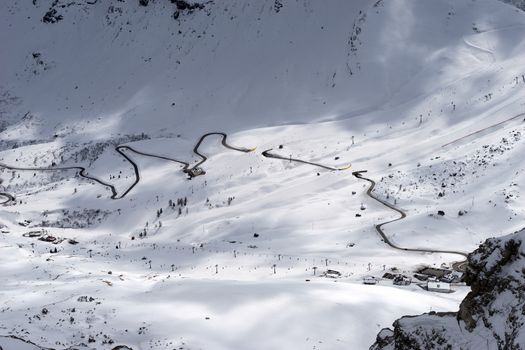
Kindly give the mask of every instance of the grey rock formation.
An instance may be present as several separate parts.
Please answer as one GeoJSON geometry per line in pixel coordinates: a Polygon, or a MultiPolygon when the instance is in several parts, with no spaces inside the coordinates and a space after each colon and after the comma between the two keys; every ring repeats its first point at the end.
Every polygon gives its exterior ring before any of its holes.
{"type": "Polygon", "coordinates": [[[433,312],[417,316],[405,316],[393,323],[394,329],[384,329],[378,334],[376,342],[370,349],[377,350],[456,349],[460,350],[475,349],[519,350],[525,347],[525,229],[505,237],[489,239],[468,256],[469,266],[466,273],[465,281],[471,286],[471,291],[462,302],[458,312],[442,313],[433,312]]]}
{"type": "Polygon", "coordinates": [[[520,9],[525,11],[525,0],[500,0],[506,3],[512,4],[520,9]]]}

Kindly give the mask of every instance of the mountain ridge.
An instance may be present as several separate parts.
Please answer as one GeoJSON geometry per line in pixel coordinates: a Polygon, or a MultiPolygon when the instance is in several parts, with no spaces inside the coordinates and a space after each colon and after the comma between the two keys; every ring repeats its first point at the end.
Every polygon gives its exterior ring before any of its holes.
{"type": "Polygon", "coordinates": [[[405,316],[395,321],[393,329],[383,329],[379,334],[375,344],[369,348],[372,350],[446,349],[458,349],[462,350],[473,349],[522,349],[525,342],[524,319],[525,282],[524,278],[525,266],[525,229],[503,237],[489,239],[468,256],[468,265],[465,277],[465,281],[472,289],[461,303],[458,312],[433,312],[418,316],[405,316]]]}

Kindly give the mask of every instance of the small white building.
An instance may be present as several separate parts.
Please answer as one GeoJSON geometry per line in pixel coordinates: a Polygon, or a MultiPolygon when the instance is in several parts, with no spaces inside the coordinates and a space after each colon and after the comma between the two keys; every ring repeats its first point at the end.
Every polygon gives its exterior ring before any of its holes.
{"type": "Polygon", "coordinates": [[[196,168],[192,168],[186,171],[190,177],[195,177],[197,176],[206,174],[206,173],[203,168],[198,167],[194,167],[196,168]]]}
{"type": "Polygon", "coordinates": [[[438,292],[447,293],[451,291],[450,287],[450,283],[443,282],[439,281],[430,281],[430,279],[427,283],[427,290],[429,291],[438,292]]]}
{"type": "Polygon", "coordinates": [[[441,278],[441,281],[449,283],[458,282],[460,282],[463,276],[463,272],[453,271],[452,272],[447,274],[441,278]]]}
{"type": "Polygon", "coordinates": [[[367,285],[375,285],[379,282],[378,281],[374,276],[365,276],[363,279],[363,283],[367,285]]]}

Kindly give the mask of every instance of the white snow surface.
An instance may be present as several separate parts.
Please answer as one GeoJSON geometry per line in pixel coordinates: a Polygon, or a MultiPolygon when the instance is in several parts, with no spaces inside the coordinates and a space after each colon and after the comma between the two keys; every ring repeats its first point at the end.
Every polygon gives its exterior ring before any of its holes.
{"type": "MultiPolygon", "coordinates": [[[[64,349],[73,346],[107,350],[120,343],[138,349],[368,349],[377,333],[402,315],[456,310],[469,288],[454,285],[452,294],[430,293],[417,286],[394,286],[387,279],[372,287],[361,284],[365,275],[380,276],[394,268],[409,274],[423,265],[440,266],[464,259],[460,255],[407,252],[392,249],[379,238],[373,226],[398,215],[365,195],[369,184],[352,176],[351,171],[364,170],[377,182],[376,193],[407,212],[407,218],[383,227],[391,241],[404,247],[472,251],[487,237],[503,235],[523,227],[525,207],[520,198],[524,181],[525,13],[496,0],[285,1],[237,0],[206,2],[204,8],[172,18],[176,6],[169,1],[153,0],[145,7],[133,0],[104,2],[35,0],[4,2],[0,24],[0,162],[19,167],[84,165],[90,174],[113,184],[120,194],[134,182],[133,168],[113,148],[119,144],[193,163],[199,160],[192,151],[197,139],[206,132],[226,131],[230,145],[258,149],[246,154],[221,147],[217,135],[206,139],[200,150],[210,158],[202,165],[207,174],[187,181],[181,165],[124,151],[138,164],[141,180],[124,199],[111,200],[109,189],[75,175],[75,170],[50,172],[0,170],[0,191],[14,194],[17,203],[3,206],[0,212],[0,336],[13,335],[47,348],[64,349]],[[348,171],[330,171],[313,166],[262,157],[261,151],[272,148],[275,153],[338,167],[353,165],[348,171]],[[40,230],[66,240],[56,245],[22,235],[40,230]],[[42,16],[52,7],[64,18],[56,23],[42,23],[42,16]],[[342,272],[338,280],[320,277],[327,268],[342,272]],[[171,207],[167,203],[186,197],[188,205],[171,207]]],[[[3,350],[31,349],[31,345],[0,337],[3,350]]]]}

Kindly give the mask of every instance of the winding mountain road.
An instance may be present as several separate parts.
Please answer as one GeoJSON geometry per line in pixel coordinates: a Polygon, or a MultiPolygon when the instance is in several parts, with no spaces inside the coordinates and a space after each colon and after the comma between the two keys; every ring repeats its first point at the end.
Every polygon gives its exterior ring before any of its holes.
{"type": "Polygon", "coordinates": [[[348,166],[343,168],[338,168],[326,166],[321,164],[303,160],[290,157],[287,157],[272,153],[270,152],[274,149],[269,149],[262,152],[263,157],[278,159],[296,162],[307,164],[333,171],[340,171],[350,169],[351,165],[348,166]]]}
{"type": "MultiPolygon", "coordinates": [[[[3,168],[11,170],[24,171],[62,171],[75,170],[78,172],[79,176],[96,182],[102,185],[111,189],[112,193],[111,199],[117,199],[117,193],[114,186],[99,179],[95,177],[86,174],[87,171],[86,168],[80,166],[60,167],[53,167],[49,168],[43,167],[18,167],[5,164],[0,162],[0,168],[3,168]]],[[[14,199],[13,195],[8,195],[10,196],[14,199]]]]}
{"type": "Polygon", "coordinates": [[[2,202],[0,202],[0,205],[4,205],[9,203],[15,201],[15,199],[11,194],[3,192],[1,192],[0,195],[1,197],[5,197],[5,200],[2,202]]]}
{"type": "MultiPolygon", "coordinates": [[[[117,145],[114,150],[118,153],[132,165],[134,171],[135,179],[131,185],[123,192],[119,195],[114,185],[106,182],[96,177],[88,175],[85,167],[79,166],[57,167],[21,167],[9,165],[0,162],[0,168],[19,171],[66,171],[73,170],[77,171],[78,175],[83,178],[94,181],[110,189],[112,193],[110,199],[116,200],[124,198],[140,181],[140,172],[138,166],[124,151],[130,151],[136,154],[144,156],[175,162],[183,165],[182,171],[193,177],[192,170],[200,166],[207,160],[206,156],[199,152],[199,148],[206,137],[214,135],[218,135],[222,137],[221,144],[228,149],[246,153],[251,152],[256,148],[251,149],[232,146],[227,143],[227,134],[220,132],[211,132],[201,136],[192,151],[202,159],[190,169],[190,163],[170,157],[143,152],[137,150],[131,146],[125,145],[117,145]]],[[[15,197],[8,193],[0,192],[0,196],[5,197],[6,201],[0,202],[0,205],[6,205],[15,201],[15,197]]]]}
{"type": "MultiPolygon", "coordinates": [[[[376,184],[372,179],[367,178],[362,175],[366,170],[361,171],[356,171],[352,173],[356,178],[367,181],[371,184],[366,193],[367,195],[390,209],[395,211],[400,214],[400,217],[375,225],[375,228],[381,238],[386,244],[395,249],[405,251],[425,253],[438,253],[455,254],[460,255],[466,258],[467,254],[463,252],[450,250],[443,250],[424,248],[409,248],[398,246],[391,241],[384,232],[382,228],[384,225],[404,219],[407,215],[404,211],[383,200],[372,193],[376,184]]],[[[351,166],[343,168],[337,168],[303,160],[279,155],[271,153],[272,149],[268,149],[261,153],[265,157],[298,162],[323,168],[328,170],[337,171],[349,169],[351,166]]],[[[468,264],[467,259],[452,263],[452,269],[456,271],[463,272],[465,271],[468,264]]]]}
{"type": "MultiPolygon", "coordinates": [[[[362,174],[366,172],[366,170],[362,171],[356,171],[352,173],[356,178],[367,181],[371,184],[366,193],[368,196],[392,210],[393,210],[400,214],[400,217],[375,225],[376,230],[384,242],[394,249],[405,251],[428,253],[438,253],[455,254],[460,255],[466,258],[468,254],[463,252],[450,250],[442,250],[426,248],[409,248],[398,246],[391,241],[384,232],[382,228],[384,225],[404,219],[407,215],[404,211],[394,206],[388,202],[378,197],[372,193],[376,184],[372,179],[364,177],[362,174]]],[[[464,272],[468,263],[465,259],[461,261],[452,264],[452,268],[457,271],[464,272]]]]}
{"type": "Polygon", "coordinates": [[[226,148],[237,151],[247,153],[252,152],[257,148],[250,148],[252,149],[247,148],[239,147],[232,146],[227,143],[227,134],[222,132],[211,132],[201,136],[194,148],[193,151],[196,154],[201,158],[201,161],[197,163],[191,168],[185,172],[191,172],[191,170],[196,169],[206,161],[207,157],[203,154],[199,152],[199,148],[204,140],[206,138],[210,136],[216,135],[221,136],[221,144],[226,148]]]}
{"type": "MultiPolygon", "coordinates": [[[[124,192],[119,195],[114,185],[93,176],[87,175],[87,169],[80,166],[58,167],[18,167],[0,163],[0,168],[22,171],[63,171],[76,170],[79,176],[96,182],[110,189],[112,193],[110,198],[115,200],[124,198],[140,181],[140,172],[137,164],[127,155],[125,151],[129,151],[139,155],[178,163],[183,166],[182,171],[190,176],[190,178],[204,173],[203,171],[199,172],[195,172],[208,158],[198,150],[202,143],[207,137],[216,135],[221,137],[221,144],[228,149],[245,153],[253,152],[256,148],[246,148],[233,146],[227,143],[227,134],[222,132],[210,132],[201,136],[194,147],[193,152],[202,159],[191,167],[189,162],[183,161],[170,157],[148,153],[137,150],[131,146],[125,145],[120,145],[115,147],[115,151],[118,153],[133,166],[135,177],[134,181],[124,192]]],[[[402,247],[392,243],[382,229],[384,225],[404,219],[407,216],[405,212],[373,194],[376,183],[372,180],[363,176],[366,170],[361,171],[356,171],[352,173],[356,178],[367,181],[371,184],[366,193],[370,197],[392,210],[400,214],[400,217],[375,225],[376,230],[384,242],[394,249],[405,251],[428,253],[438,253],[455,254],[467,257],[467,253],[450,250],[443,250],[424,248],[410,248],[402,247]]],[[[272,149],[269,149],[262,152],[263,157],[297,162],[314,166],[333,171],[340,171],[349,169],[352,165],[342,168],[332,167],[317,163],[271,153],[272,149]]],[[[467,264],[467,260],[464,260],[453,263],[452,268],[457,271],[465,271],[467,264]]],[[[15,197],[8,193],[0,192],[0,196],[6,198],[0,205],[5,205],[15,201],[15,197]]]]}

